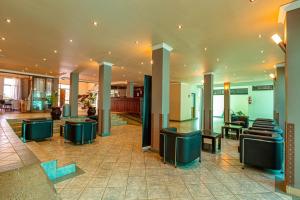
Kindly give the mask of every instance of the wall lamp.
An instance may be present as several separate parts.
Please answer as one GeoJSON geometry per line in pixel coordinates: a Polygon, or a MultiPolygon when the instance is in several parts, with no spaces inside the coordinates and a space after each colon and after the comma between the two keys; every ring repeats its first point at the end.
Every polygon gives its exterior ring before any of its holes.
{"type": "Polygon", "coordinates": [[[275,34],[271,37],[274,42],[281,48],[284,53],[286,53],[286,44],[284,44],[283,40],[281,38],[278,34],[275,34]]]}

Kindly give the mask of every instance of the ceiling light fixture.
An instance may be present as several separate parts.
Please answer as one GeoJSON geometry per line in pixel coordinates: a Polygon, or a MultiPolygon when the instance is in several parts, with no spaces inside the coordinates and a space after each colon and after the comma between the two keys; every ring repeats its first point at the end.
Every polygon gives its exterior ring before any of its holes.
{"type": "Polygon", "coordinates": [[[179,31],[180,30],[184,27],[180,24],[178,26],[179,31]]]}
{"type": "Polygon", "coordinates": [[[152,60],[151,59],[150,64],[153,65],[154,61],[152,60]]]}
{"type": "Polygon", "coordinates": [[[144,65],[144,62],[141,62],[141,65],[144,65]]]}
{"type": "Polygon", "coordinates": [[[276,78],[275,74],[271,73],[270,75],[269,73],[270,78],[275,79],[276,78]]]}
{"type": "Polygon", "coordinates": [[[262,35],[260,34],[259,33],[258,38],[262,38],[262,35]]]}
{"type": "Polygon", "coordinates": [[[71,39],[68,41],[71,43],[74,41],[71,39]]]}
{"type": "Polygon", "coordinates": [[[43,57],[43,61],[46,61],[48,59],[44,58],[43,57]]]}
{"type": "Polygon", "coordinates": [[[94,21],[93,24],[96,28],[98,26],[98,22],[96,21],[94,21]]]}
{"type": "Polygon", "coordinates": [[[2,52],[2,49],[0,49],[0,52],[2,52]]]}
{"type": "Polygon", "coordinates": [[[262,63],[265,63],[265,60],[263,60],[262,63]]]}
{"type": "Polygon", "coordinates": [[[52,51],[56,54],[59,52],[56,50],[52,51]]]}
{"type": "Polygon", "coordinates": [[[122,71],[124,68],[124,66],[121,66],[122,71]]]}
{"type": "Polygon", "coordinates": [[[1,37],[1,40],[5,41],[7,39],[5,37],[1,37]]]}
{"type": "Polygon", "coordinates": [[[271,37],[274,42],[281,48],[284,53],[286,53],[286,46],[281,38],[278,34],[273,34],[275,35],[271,35],[273,36],[271,37]]]}
{"type": "Polygon", "coordinates": [[[207,51],[207,48],[205,46],[204,51],[207,51]]]}
{"type": "Polygon", "coordinates": [[[139,43],[138,39],[136,42],[135,40],[135,44],[138,45],[139,43]]]}
{"type": "Polygon", "coordinates": [[[108,51],[108,54],[111,55],[113,53],[110,51],[108,51]]]}
{"type": "Polygon", "coordinates": [[[91,62],[93,62],[93,59],[91,58],[88,60],[91,62]]]}
{"type": "Polygon", "coordinates": [[[217,62],[221,61],[219,60],[221,59],[217,58],[217,62]]]}
{"type": "Polygon", "coordinates": [[[261,52],[262,55],[264,52],[264,50],[259,51],[261,52]]]}
{"type": "Polygon", "coordinates": [[[8,23],[11,23],[11,19],[7,18],[5,21],[8,23]]]}
{"type": "Polygon", "coordinates": [[[252,3],[256,1],[254,0],[248,0],[252,3]]]}

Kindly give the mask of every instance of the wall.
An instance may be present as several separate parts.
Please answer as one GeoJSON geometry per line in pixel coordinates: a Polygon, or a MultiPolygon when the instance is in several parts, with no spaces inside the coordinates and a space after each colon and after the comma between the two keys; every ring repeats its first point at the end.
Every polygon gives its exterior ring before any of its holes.
{"type": "Polygon", "coordinates": [[[254,120],[257,118],[273,118],[274,93],[273,90],[259,91],[252,91],[252,89],[250,86],[249,91],[249,96],[253,97],[252,98],[252,104],[249,105],[249,118],[250,120],[254,120]]]}
{"type": "Polygon", "coordinates": [[[193,99],[191,94],[194,93],[196,94],[196,117],[199,117],[200,105],[200,89],[195,85],[184,83],[171,83],[170,86],[170,111],[169,116],[170,120],[181,121],[188,120],[192,118],[193,99]]]}

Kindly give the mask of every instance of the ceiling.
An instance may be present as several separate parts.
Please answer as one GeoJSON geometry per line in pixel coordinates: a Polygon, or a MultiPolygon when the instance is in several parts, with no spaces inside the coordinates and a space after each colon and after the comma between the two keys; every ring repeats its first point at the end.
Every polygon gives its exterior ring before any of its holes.
{"type": "Polygon", "coordinates": [[[155,0],[148,1],[138,0],[90,0],[86,1],[78,0],[62,0],[58,1],[40,0],[0,0],[0,68],[42,74],[66,76],[73,70],[79,70],[82,79],[96,82],[99,63],[104,61],[113,63],[112,81],[133,81],[141,83],[145,74],[151,74],[151,49],[152,45],[165,42],[174,48],[171,57],[171,80],[195,83],[200,83],[205,72],[215,72],[215,82],[220,83],[227,81],[235,82],[252,81],[259,81],[269,79],[268,74],[274,71],[273,65],[283,61],[284,57],[283,53],[270,39],[271,35],[280,31],[277,21],[279,7],[283,4],[291,2],[291,0],[257,0],[252,3],[247,0],[155,0]]]}

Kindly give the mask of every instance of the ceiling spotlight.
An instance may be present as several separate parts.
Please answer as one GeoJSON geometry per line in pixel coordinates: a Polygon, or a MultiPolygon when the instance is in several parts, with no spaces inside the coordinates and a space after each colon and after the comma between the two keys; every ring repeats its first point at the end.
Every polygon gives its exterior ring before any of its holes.
{"type": "Polygon", "coordinates": [[[44,58],[43,57],[43,61],[46,61],[48,59],[44,58]]]}
{"type": "Polygon", "coordinates": [[[93,59],[91,58],[88,60],[91,62],[93,62],[93,59]]]}
{"type": "Polygon", "coordinates": [[[56,50],[52,51],[56,54],[59,52],[56,50]]]}
{"type": "Polygon", "coordinates": [[[221,59],[217,58],[217,62],[221,61],[219,60],[221,59]]]}
{"type": "Polygon", "coordinates": [[[71,39],[68,41],[71,43],[74,41],[71,39]]]}
{"type": "Polygon", "coordinates": [[[126,75],[124,74],[121,76],[126,77],[126,75]]]}
{"type": "Polygon", "coordinates": [[[140,71],[137,73],[141,74],[143,72],[140,71]]]}
{"type": "Polygon", "coordinates": [[[0,52],[2,52],[2,49],[0,49],[0,52]]]}
{"type": "Polygon", "coordinates": [[[98,22],[96,21],[94,21],[93,24],[96,28],[98,26],[98,22]]]}
{"type": "Polygon", "coordinates": [[[207,48],[205,46],[204,51],[207,51],[207,48]]]}
{"type": "Polygon", "coordinates": [[[260,34],[259,33],[258,38],[262,38],[262,35],[260,34]]]}
{"type": "Polygon", "coordinates": [[[204,84],[204,80],[201,80],[201,83],[204,84]]]}
{"type": "Polygon", "coordinates": [[[262,63],[265,63],[265,60],[263,60],[262,63]]]}
{"type": "Polygon", "coordinates": [[[144,65],[144,62],[141,62],[141,65],[144,65]]]}
{"type": "Polygon", "coordinates": [[[35,64],[35,67],[38,67],[38,64],[35,64]]]}
{"type": "Polygon", "coordinates": [[[262,55],[264,52],[264,50],[259,51],[261,52],[262,55]]]}
{"type": "Polygon", "coordinates": [[[50,75],[51,74],[54,72],[50,71],[50,75]]]}
{"type": "Polygon", "coordinates": [[[111,55],[113,53],[110,51],[108,51],[108,54],[111,55]]]}
{"type": "Polygon", "coordinates": [[[270,75],[269,73],[270,78],[275,79],[276,75],[275,77],[275,74],[271,73],[270,75]]]}
{"type": "Polygon", "coordinates": [[[152,60],[151,59],[150,64],[153,65],[154,61],[152,60]]]}
{"type": "Polygon", "coordinates": [[[7,39],[5,37],[1,37],[1,40],[5,41],[7,39]]]}
{"type": "Polygon", "coordinates": [[[7,18],[5,21],[8,23],[11,23],[11,19],[7,18]]]}
{"type": "Polygon", "coordinates": [[[256,1],[254,0],[249,0],[251,3],[256,1]]]}
{"type": "Polygon", "coordinates": [[[186,63],[185,65],[184,63],[184,67],[187,67],[186,63]]]}
{"type": "Polygon", "coordinates": [[[179,31],[180,30],[184,27],[180,24],[178,26],[179,31]]]}
{"type": "Polygon", "coordinates": [[[124,68],[124,66],[121,66],[122,71],[124,68]]]}
{"type": "Polygon", "coordinates": [[[139,43],[138,39],[136,42],[135,40],[135,44],[138,45],[139,43]]]}

